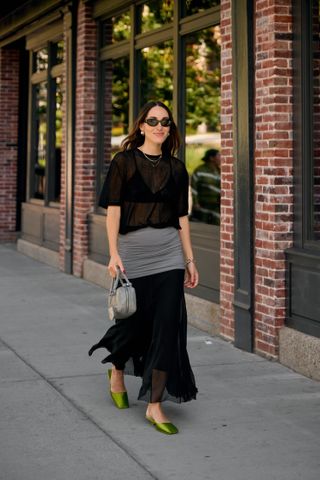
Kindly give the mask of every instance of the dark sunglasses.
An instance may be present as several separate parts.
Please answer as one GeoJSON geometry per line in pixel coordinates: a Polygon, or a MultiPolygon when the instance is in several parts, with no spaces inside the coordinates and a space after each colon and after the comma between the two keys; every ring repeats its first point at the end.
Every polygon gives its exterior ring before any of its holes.
{"type": "Polygon", "coordinates": [[[150,118],[145,119],[145,121],[143,121],[149,125],[149,126],[154,127],[158,125],[160,123],[162,127],[167,127],[171,125],[171,121],[169,118],[165,118],[161,120],[159,120],[155,118],[150,117],[150,118]]]}

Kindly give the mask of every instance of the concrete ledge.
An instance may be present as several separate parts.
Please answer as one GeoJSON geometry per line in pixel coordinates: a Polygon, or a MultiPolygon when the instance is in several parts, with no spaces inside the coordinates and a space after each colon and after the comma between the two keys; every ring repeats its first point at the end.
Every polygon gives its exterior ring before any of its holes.
{"type": "Polygon", "coordinates": [[[23,239],[19,239],[17,242],[17,249],[19,252],[31,257],[39,261],[47,264],[56,268],[59,268],[59,253],[44,247],[34,244],[23,239]]]}
{"type": "Polygon", "coordinates": [[[197,328],[206,332],[211,335],[219,335],[220,329],[220,306],[217,304],[192,295],[185,294],[188,313],[188,322],[193,326],[197,328]]]}
{"type": "Polygon", "coordinates": [[[320,338],[310,336],[294,329],[287,327],[283,327],[279,333],[279,361],[284,365],[304,375],[317,380],[320,380],[320,338]]]}
{"type": "MultiPolygon", "coordinates": [[[[186,293],[186,301],[188,312],[188,316],[189,324],[198,328],[212,335],[219,335],[220,313],[219,305],[202,299],[186,293]]],[[[104,288],[109,288],[110,284],[110,278],[106,266],[89,259],[85,259],[83,267],[83,278],[104,288]]]]}
{"type": "Polygon", "coordinates": [[[106,289],[110,287],[111,280],[106,266],[94,261],[90,259],[86,259],[83,264],[83,278],[88,281],[106,289]]]}

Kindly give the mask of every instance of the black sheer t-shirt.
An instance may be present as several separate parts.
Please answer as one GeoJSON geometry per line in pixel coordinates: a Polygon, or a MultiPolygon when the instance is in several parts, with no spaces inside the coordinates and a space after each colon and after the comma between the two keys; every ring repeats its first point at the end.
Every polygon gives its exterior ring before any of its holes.
{"type": "Polygon", "coordinates": [[[119,233],[124,234],[148,226],[159,228],[170,226],[180,229],[179,218],[188,214],[188,193],[189,177],[184,163],[175,157],[163,157],[157,165],[153,166],[152,162],[146,158],[139,149],[135,149],[117,153],[112,160],[99,199],[99,206],[106,208],[110,206],[121,206],[121,212],[119,233]]]}

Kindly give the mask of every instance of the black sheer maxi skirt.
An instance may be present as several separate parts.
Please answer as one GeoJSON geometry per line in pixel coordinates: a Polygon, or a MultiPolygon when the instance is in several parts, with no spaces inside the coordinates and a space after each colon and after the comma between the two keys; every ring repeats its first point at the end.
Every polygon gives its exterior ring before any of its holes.
{"type": "Polygon", "coordinates": [[[112,362],[117,369],[125,370],[124,373],[142,377],[142,384],[139,392],[138,399],[148,402],[158,402],[169,400],[179,403],[196,399],[197,390],[187,351],[187,314],[184,293],[184,269],[175,269],[131,279],[131,281],[136,290],[137,302],[137,310],[135,314],[125,319],[116,320],[99,342],[91,347],[89,355],[99,348],[106,348],[110,353],[101,363],[112,362]]]}

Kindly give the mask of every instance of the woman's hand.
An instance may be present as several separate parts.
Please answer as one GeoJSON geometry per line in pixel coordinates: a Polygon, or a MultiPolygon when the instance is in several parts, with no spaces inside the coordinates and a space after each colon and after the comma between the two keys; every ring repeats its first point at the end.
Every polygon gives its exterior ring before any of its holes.
{"type": "Polygon", "coordinates": [[[184,286],[188,288],[194,288],[198,285],[199,279],[199,275],[196,267],[194,263],[195,262],[191,262],[186,265],[185,275],[184,286]]]}
{"type": "Polygon", "coordinates": [[[110,260],[107,268],[111,277],[116,277],[116,267],[119,266],[119,267],[122,272],[125,272],[125,270],[121,259],[118,253],[117,255],[112,255],[110,258],[110,260]]]}

